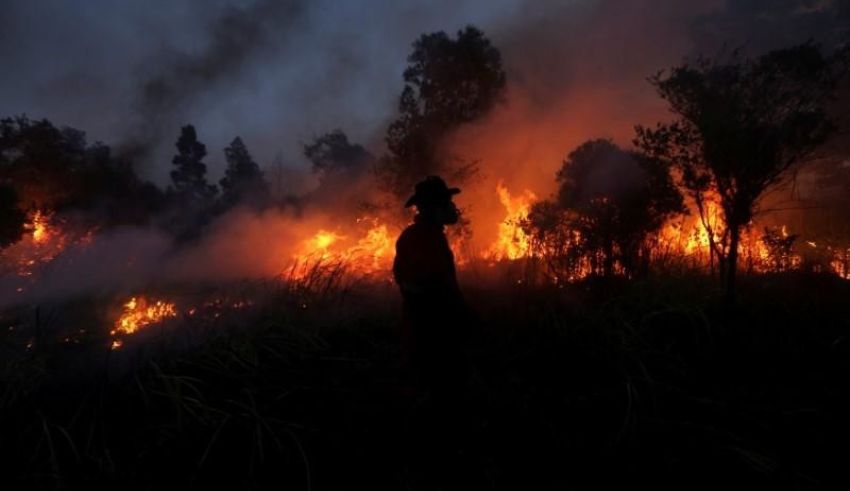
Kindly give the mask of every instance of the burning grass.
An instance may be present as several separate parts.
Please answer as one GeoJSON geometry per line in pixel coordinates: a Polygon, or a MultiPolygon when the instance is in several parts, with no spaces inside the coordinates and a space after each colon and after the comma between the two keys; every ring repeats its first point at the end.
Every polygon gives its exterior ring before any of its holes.
{"type": "MultiPolygon", "coordinates": [[[[287,281],[264,282],[188,294],[177,289],[148,294],[120,312],[145,313],[159,302],[174,305],[167,330],[142,328],[127,336],[121,350],[109,351],[108,336],[83,338],[81,343],[47,343],[45,333],[73,319],[41,312],[42,339],[32,350],[13,360],[4,337],[4,388],[0,402],[0,454],[8,480],[25,487],[72,487],[107,481],[131,487],[245,484],[310,489],[426,487],[445,464],[437,456],[458,453],[471,490],[495,481],[506,490],[532,484],[654,485],[661,488],[712,487],[731,481],[761,488],[789,476],[839,488],[845,483],[840,449],[850,433],[842,418],[847,385],[846,301],[850,284],[825,275],[784,274],[744,278],[741,308],[734,316],[719,309],[720,293],[705,277],[669,278],[637,283],[612,279],[553,286],[512,281],[464,283],[466,294],[479,313],[481,326],[470,326],[469,351],[475,372],[465,404],[453,412],[459,424],[434,419],[427,396],[411,387],[399,367],[398,308],[396,288],[383,282],[346,283],[340,270],[331,284],[326,273],[287,281]],[[192,345],[181,343],[188,331],[199,333],[192,345]]],[[[13,333],[36,336],[35,326],[19,325],[13,333]]]]}
{"type": "Polygon", "coordinates": [[[362,236],[356,239],[337,231],[331,231],[323,229],[318,230],[315,235],[303,241],[293,256],[289,274],[292,279],[299,280],[310,274],[315,265],[332,264],[343,264],[352,273],[366,276],[385,275],[390,270],[394,253],[395,237],[390,235],[388,226],[373,218],[357,218],[358,230],[366,228],[362,236]]]}
{"type": "MultiPolygon", "coordinates": [[[[184,275],[215,275],[220,265],[226,269],[227,281],[241,276],[255,279],[281,274],[294,282],[323,274],[336,276],[343,272],[355,282],[363,278],[384,282],[390,281],[395,241],[402,228],[373,214],[349,220],[314,217],[294,218],[284,213],[250,214],[243,210],[221,219],[227,224],[195,250],[187,247],[174,253],[180,263],[153,270],[153,280],[191,263],[184,275]],[[251,259],[260,241],[267,242],[270,232],[281,239],[261,251],[258,260],[251,259]],[[245,229],[249,230],[244,239],[234,238],[245,229]]],[[[502,210],[487,219],[497,224],[492,238],[477,236],[475,217],[461,234],[449,236],[459,270],[474,269],[481,264],[513,263],[511,269],[524,268],[528,270],[527,279],[539,279],[557,284],[582,280],[603,270],[598,252],[584,247],[585,237],[577,230],[565,229],[550,241],[540,241],[526,226],[531,209],[539,200],[529,189],[512,189],[500,182],[492,191],[502,210]]],[[[744,232],[739,248],[741,270],[746,273],[768,273],[800,269],[813,272],[831,272],[842,278],[850,278],[850,250],[846,243],[818,234],[808,234],[775,220],[752,222],[744,232]]],[[[23,301],[39,295],[42,272],[47,271],[57,258],[77,255],[100,237],[92,227],[72,224],[69,219],[53,214],[38,212],[32,214],[24,240],[2,251],[5,288],[18,293],[23,301]]],[[[718,269],[718,253],[728,254],[722,215],[715,200],[705,201],[703,218],[693,211],[688,215],[675,217],[646,239],[643,248],[651,269],[661,274],[716,273],[718,269]]],[[[131,272],[138,251],[112,262],[131,272]]],[[[612,270],[615,275],[628,274],[622,264],[615,263],[612,270]]],[[[73,270],[74,257],[68,257],[59,269],[73,270]]],[[[162,245],[153,240],[154,247],[167,251],[169,246],[164,238],[162,245]]],[[[111,253],[119,248],[105,247],[111,253]]]]}
{"type": "Polygon", "coordinates": [[[144,296],[133,297],[123,305],[123,311],[121,315],[115,322],[114,327],[109,334],[114,337],[110,348],[117,349],[123,345],[123,340],[118,336],[130,335],[151,324],[156,324],[177,316],[177,311],[174,303],[161,300],[147,300],[144,296]]]}

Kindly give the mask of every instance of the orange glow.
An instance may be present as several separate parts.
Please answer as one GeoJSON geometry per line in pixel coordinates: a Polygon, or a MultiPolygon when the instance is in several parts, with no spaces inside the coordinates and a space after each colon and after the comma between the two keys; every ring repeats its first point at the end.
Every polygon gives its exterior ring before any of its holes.
{"type": "Polygon", "coordinates": [[[321,229],[314,235],[304,241],[293,256],[293,267],[292,276],[296,279],[302,279],[313,267],[321,265],[343,265],[352,272],[363,275],[372,275],[377,273],[388,272],[391,266],[393,247],[395,239],[389,232],[387,225],[380,223],[377,219],[367,218],[357,219],[357,224],[366,224],[371,225],[359,239],[354,240],[351,235],[344,235],[338,232],[321,229]]]}
{"type": "Polygon", "coordinates": [[[350,252],[360,257],[360,269],[370,272],[375,272],[380,270],[385,267],[389,267],[392,256],[394,241],[390,236],[386,225],[376,225],[368,230],[366,236],[360,239],[356,245],[350,252]]]}
{"type": "Polygon", "coordinates": [[[522,223],[528,216],[531,207],[537,198],[534,193],[526,190],[519,196],[512,196],[503,183],[499,182],[496,189],[501,203],[507,214],[499,224],[497,238],[485,253],[485,258],[496,261],[503,260],[515,260],[528,256],[530,248],[529,238],[522,228],[522,223]]]}
{"type": "Polygon", "coordinates": [[[319,230],[315,236],[305,242],[304,251],[300,256],[307,260],[311,259],[322,260],[328,259],[332,254],[330,251],[331,246],[338,242],[345,237],[333,232],[325,230],[319,230]]]}
{"type": "Polygon", "coordinates": [[[31,223],[28,228],[31,230],[33,242],[40,245],[50,239],[50,231],[48,227],[48,216],[37,210],[32,216],[31,223]]]}
{"type": "MultiPolygon", "coordinates": [[[[39,211],[35,211],[30,213],[24,227],[26,233],[20,241],[0,251],[0,270],[8,268],[13,270],[20,278],[28,278],[34,276],[42,266],[50,262],[64,250],[71,241],[63,229],[62,223],[54,219],[53,215],[39,211]]],[[[18,290],[22,292],[25,288],[22,285],[18,290]]]]}
{"type": "MultiPolygon", "coordinates": [[[[177,316],[176,306],[172,303],[159,300],[155,301],[149,301],[142,297],[133,297],[123,305],[123,313],[116,321],[110,334],[114,336],[121,334],[130,334],[134,333],[148,325],[158,323],[177,316]]],[[[120,347],[121,343],[119,339],[118,346],[113,342],[113,348],[120,347]]]]}

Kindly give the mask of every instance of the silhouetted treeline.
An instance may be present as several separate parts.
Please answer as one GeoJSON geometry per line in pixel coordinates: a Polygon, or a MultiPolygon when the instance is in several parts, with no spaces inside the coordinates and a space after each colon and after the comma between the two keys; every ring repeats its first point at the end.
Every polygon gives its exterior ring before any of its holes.
{"type": "Polygon", "coordinates": [[[13,188],[18,210],[26,213],[36,210],[61,212],[71,210],[85,211],[98,215],[100,224],[143,223],[161,209],[163,193],[154,185],[138,177],[130,161],[115,156],[108,145],[98,142],[89,144],[83,131],[67,127],[60,128],[47,120],[31,120],[24,115],[0,120],[0,183],[13,188]]]}
{"type": "Polygon", "coordinates": [[[173,233],[177,238],[195,238],[213,216],[239,204],[261,207],[270,204],[268,188],[263,176],[241,139],[237,138],[224,150],[228,165],[221,182],[222,192],[206,181],[206,147],[198,138],[193,125],[184,126],[176,142],[177,151],[172,161],[171,184],[164,190],[138,176],[132,161],[115,155],[110,147],[100,142],[89,144],[83,131],[68,127],[58,127],[48,120],[31,120],[24,115],[0,120],[0,244],[7,245],[19,240],[23,233],[27,215],[37,211],[53,213],[73,212],[84,221],[89,220],[102,227],[122,225],[155,225],[173,233]]]}
{"type": "MultiPolygon", "coordinates": [[[[817,153],[839,130],[839,123],[829,106],[840,86],[847,87],[848,47],[829,53],[811,42],[749,58],[737,51],[685,62],[648,79],[673,112],[674,120],[651,127],[638,126],[632,148],[621,148],[603,137],[583,143],[569,154],[556,175],[557,195],[536,204],[524,225],[536,253],[543,256],[556,276],[569,279],[577,274],[643,276],[651,270],[651,240],[669,219],[693,207],[707,233],[713,272],[715,264],[731,300],[734,296],[741,236],[752,224],[762,198],[817,153]],[[720,225],[708,221],[708,201],[719,204],[720,225]]],[[[0,121],[0,244],[12,243],[22,234],[21,212],[79,210],[97,214],[100,225],[154,223],[183,241],[197,238],[215,217],[238,205],[259,209],[275,204],[266,177],[241,138],[236,137],[224,151],[227,167],[218,185],[207,181],[206,146],[193,125],[183,126],[176,140],[169,185],[164,191],[138,177],[130,159],[117,156],[103,143],[87,144],[84,132],[21,116],[0,121]]],[[[415,182],[436,173],[457,184],[478,171],[477,164],[445,153],[442,142],[461,126],[484,118],[502,98],[507,80],[500,53],[481,30],[469,25],[452,37],[441,31],[420,36],[411,47],[396,115],[386,129],[386,153],[376,156],[338,129],[316,137],[302,148],[316,181],[314,189],[297,197],[275,196],[279,203],[357,210],[365,204],[390,216],[401,214],[399,199],[407,195],[415,182]]],[[[786,269],[794,240],[767,230],[765,242],[778,270],[786,269]]],[[[819,168],[822,176],[840,175],[844,167],[835,164],[819,168]]]]}
{"type": "Polygon", "coordinates": [[[389,125],[386,136],[388,152],[380,161],[379,175],[383,188],[400,197],[407,196],[416,182],[429,175],[443,175],[452,182],[459,183],[476,170],[475,163],[460,162],[451,156],[440,154],[440,146],[442,139],[460,126],[474,121],[486,115],[500,99],[506,83],[506,77],[499,52],[481,30],[467,25],[453,40],[443,31],[423,35],[413,43],[413,50],[408,59],[408,65],[404,73],[404,86],[399,101],[397,118],[389,125]]]}

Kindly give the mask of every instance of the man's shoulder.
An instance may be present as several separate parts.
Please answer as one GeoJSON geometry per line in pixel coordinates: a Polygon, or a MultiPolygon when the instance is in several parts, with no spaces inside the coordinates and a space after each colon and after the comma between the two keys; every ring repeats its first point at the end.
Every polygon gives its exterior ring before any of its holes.
{"type": "Polygon", "coordinates": [[[406,227],[399,236],[397,240],[397,244],[415,243],[425,241],[439,240],[445,236],[441,228],[431,226],[418,222],[414,222],[406,227]]]}

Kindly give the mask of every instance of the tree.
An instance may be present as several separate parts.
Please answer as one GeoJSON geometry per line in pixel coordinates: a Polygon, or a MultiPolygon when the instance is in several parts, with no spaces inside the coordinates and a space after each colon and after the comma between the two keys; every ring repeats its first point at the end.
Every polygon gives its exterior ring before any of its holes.
{"type": "Polygon", "coordinates": [[[207,153],[205,145],[198,141],[195,128],[191,124],[181,127],[181,133],[176,143],[178,153],[172,158],[172,163],[175,167],[170,174],[176,194],[183,204],[200,205],[208,203],[213,199],[217,192],[216,186],[207,184],[206,177],[207,168],[203,160],[207,153]]]}
{"type": "Polygon", "coordinates": [[[671,123],[659,124],[654,128],[638,127],[635,143],[644,153],[671,165],[679,182],[694,201],[706,226],[705,203],[714,196],[719,203],[725,223],[725,231],[708,230],[712,249],[721,261],[721,272],[728,300],[734,301],[739,246],[742,229],[751,222],[759,199],[767,189],[779,182],[789,169],[807,159],[836,129],[827,114],[826,106],[842,74],[846,51],[826,57],[815,44],[807,43],[798,46],[769,52],[754,59],[744,58],[737,51],[727,59],[712,60],[700,57],[695,63],[686,63],[656,75],[649,80],[677,118],[671,123]],[[720,242],[713,240],[716,234],[723,238],[720,242]]]}
{"type": "Polygon", "coordinates": [[[226,209],[238,203],[243,203],[258,207],[267,205],[270,195],[269,187],[261,170],[248,151],[241,138],[236,137],[224,151],[227,163],[224,177],[219,181],[222,191],[221,201],[226,209]]]}
{"type": "Polygon", "coordinates": [[[0,248],[10,245],[20,240],[23,235],[26,221],[26,214],[21,210],[19,200],[16,192],[12,187],[4,184],[0,184],[0,248]]]}
{"type": "Polygon", "coordinates": [[[36,210],[56,210],[64,207],[80,196],[78,172],[83,165],[85,156],[85,137],[83,132],[67,128],[59,129],[46,119],[35,121],[28,119],[25,115],[13,118],[5,118],[0,123],[0,178],[14,185],[22,207],[25,211],[36,210]]]}
{"type": "Polygon", "coordinates": [[[24,116],[0,120],[0,181],[13,185],[22,211],[61,212],[67,210],[98,212],[93,214],[100,225],[143,223],[157,210],[161,199],[161,192],[152,184],[139,179],[130,161],[125,158],[116,158],[109,147],[99,142],[88,145],[84,131],[66,127],[58,128],[47,120],[32,121],[24,116]]]}
{"type": "Polygon", "coordinates": [[[552,231],[577,248],[588,261],[592,272],[606,276],[613,276],[617,265],[626,276],[633,276],[645,270],[648,264],[647,236],[660,228],[670,216],[683,211],[682,197],[675,187],[663,162],[623,150],[608,139],[595,139],[583,143],[567,156],[556,176],[559,187],[555,201],[538,204],[530,215],[533,224],[540,228],[566,227],[569,231],[552,231]]]}
{"type": "Polygon", "coordinates": [[[170,173],[173,185],[168,190],[170,205],[168,212],[162,218],[164,227],[180,241],[190,241],[198,238],[202,230],[210,221],[215,211],[215,197],[218,191],[215,185],[208,184],[206,177],[207,168],[203,160],[207,154],[205,145],[198,140],[195,129],[191,124],[181,127],[181,133],[176,143],[178,152],[171,161],[175,168],[170,173]]]}
{"type": "Polygon", "coordinates": [[[335,179],[340,175],[344,178],[361,174],[372,164],[374,158],[364,147],[358,144],[351,143],[344,132],[338,129],[315,138],[312,143],[304,145],[304,155],[312,163],[312,172],[319,175],[320,181],[335,179]]]}
{"type": "Polygon", "coordinates": [[[311,143],[304,145],[304,155],[312,164],[311,172],[318,177],[318,186],[308,196],[308,200],[325,205],[338,204],[350,209],[364,208],[364,196],[370,196],[375,183],[369,178],[374,177],[370,172],[375,168],[375,157],[361,145],[350,142],[346,134],[340,130],[335,130],[315,138],[311,143]]]}
{"type": "Polygon", "coordinates": [[[414,43],[404,75],[405,85],[399,101],[399,116],[388,128],[386,139],[389,152],[381,161],[379,173],[385,187],[399,197],[408,194],[416,182],[428,175],[447,174],[455,181],[472,171],[472,164],[454,168],[437,157],[440,140],[460,125],[474,121],[486,114],[497,101],[505,86],[505,77],[500,54],[480,30],[472,26],[468,26],[452,39],[443,31],[423,35],[414,43]]]}

